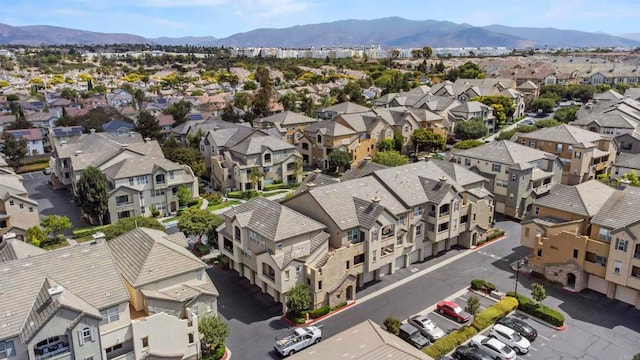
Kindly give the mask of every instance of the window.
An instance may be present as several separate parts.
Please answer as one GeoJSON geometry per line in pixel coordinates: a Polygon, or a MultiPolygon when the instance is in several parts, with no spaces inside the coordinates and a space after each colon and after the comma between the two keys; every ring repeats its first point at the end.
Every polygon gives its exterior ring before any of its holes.
{"type": "Polygon", "coordinates": [[[261,235],[250,230],[249,231],[249,240],[253,243],[258,246],[262,249],[265,249],[266,247],[264,238],[261,235]]]}
{"type": "Polygon", "coordinates": [[[285,273],[285,280],[288,280],[286,281],[290,280],[290,270],[286,270],[285,273]]]}
{"type": "Polygon", "coordinates": [[[141,339],[143,348],[148,348],[149,346],[149,341],[148,336],[146,337],[144,337],[141,339]]]}
{"type": "Polygon", "coordinates": [[[266,163],[271,162],[271,154],[267,153],[265,154],[264,155],[264,162],[266,163]]]}
{"type": "Polygon", "coordinates": [[[189,344],[193,344],[194,342],[194,335],[193,333],[189,333],[188,336],[188,342],[189,344]]]}
{"type": "Polygon", "coordinates": [[[13,357],[16,355],[15,353],[13,341],[0,341],[0,359],[5,359],[13,357]]]}
{"type": "Polygon", "coordinates": [[[175,177],[175,171],[169,171],[169,178],[173,180],[175,177]]]}
{"type": "Polygon", "coordinates": [[[107,324],[109,324],[115,322],[119,320],[119,311],[117,306],[110,308],[101,311],[101,314],[103,318],[101,322],[102,325],[107,324]]]}
{"type": "Polygon", "coordinates": [[[632,144],[633,143],[627,142],[622,141],[620,147],[622,150],[631,151],[632,149],[632,144]]]}
{"type": "Polygon", "coordinates": [[[416,225],[416,236],[418,236],[422,234],[422,225],[418,225],[417,227],[416,225]]]}
{"type": "Polygon", "coordinates": [[[464,161],[464,165],[467,166],[471,166],[471,160],[469,159],[465,159],[464,161]]]}
{"type": "Polygon", "coordinates": [[[141,214],[145,214],[146,212],[146,208],[143,206],[141,206],[140,209],[141,214]]]}
{"type": "Polygon", "coordinates": [[[24,204],[20,203],[19,206],[20,209],[23,209],[24,208],[24,204]]]}
{"type": "Polygon", "coordinates": [[[597,255],[594,253],[590,252],[586,252],[585,255],[585,261],[589,262],[594,263],[601,266],[606,266],[606,257],[601,256],[597,255]]]}
{"type": "Polygon", "coordinates": [[[625,252],[627,251],[628,242],[629,241],[617,238],[616,237],[616,241],[615,248],[620,251],[625,252]]]}
{"type": "Polygon", "coordinates": [[[148,179],[147,176],[137,176],[137,178],[136,180],[138,185],[146,184],[148,183],[148,179]]]}
{"type": "Polygon", "coordinates": [[[163,174],[159,174],[155,176],[155,179],[156,183],[160,184],[164,184],[166,180],[165,179],[165,175],[163,174]]]}
{"type": "Polygon", "coordinates": [[[622,262],[616,260],[614,266],[614,271],[613,269],[614,274],[620,274],[622,269],[622,262]]]}
{"type": "Polygon", "coordinates": [[[113,346],[105,349],[105,351],[107,354],[120,349],[124,346],[121,344],[117,344],[113,346]]]}
{"type": "Polygon", "coordinates": [[[506,181],[501,180],[497,179],[496,180],[496,186],[501,187],[507,188],[508,186],[508,182],[506,181]]]}
{"type": "Polygon", "coordinates": [[[302,149],[304,150],[308,150],[309,148],[309,147],[308,143],[302,143],[302,149]]]}
{"type": "Polygon", "coordinates": [[[265,263],[263,263],[262,266],[262,274],[273,281],[275,281],[275,270],[269,265],[265,263]]]}
{"type": "Polygon", "coordinates": [[[568,152],[571,153],[573,152],[573,146],[569,145],[568,148],[568,152]]]}
{"type": "Polygon", "coordinates": [[[79,342],[81,346],[88,342],[92,342],[93,340],[93,331],[90,327],[86,327],[79,331],[80,334],[79,338],[79,342]]]}
{"type": "Polygon", "coordinates": [[[129,186],[133,186],[134,184],[134,178],[128,178],[128,180],[129,186]]]}
{"type": "Polygon", "coordinates": [[[322,281],[318,281],[318,290],[322,290],[322,281]]]}
{"type": "Polygon", "coordinates": [[[536,147],[536,140],[531,139],[530,142],[529,146],[533,148],[536,147]]]}
{"type": "Polygon", "coordinates": [[[349,270],[350,268],[350,261],[346,261],[346,265],[345,263],[346,267],[346,269],[349,270]]]}
{"type": "Polygon", "coordinates": [[[579,159],[581,158],[581,152],[576,151],[575,153],[574,151],[574,158],[579,159]]]}
{"type": "Polygon", "coordinates": [[[537,251],[537,255],[538,257],[542,257],[542,250],[540,247],[537,251]]]}
{"type": "Polygon", "coordinates": [[[578,257],[579,251],[578,249],[574,249],[573,252],[573,258],[577,259],[578,257]]]}
{"type": "Polygon", "coordinates": [[[29,212],[33,212],[33,207],[29,207],[29,212]]]}
{"type": "Polygon", "coordinates": [[[153,197],[164,196],[165,194],[165,190],[163,189],[159,190],[154,190],[152,191],[152,195],[153,197]]]}
{"type": "Polygon", "coordinates": [[[439,212],[440,214],[438,215],[443,216],[448,215],[450,211],[450,206],[449,204],[445,204],[441,206],[440,205],[439,212]]]}
{"type": "Polygon", "coordinates": [[[440,232],[445,231],[449,229],[449,224],[450,223],[446,222],[438,225],[438,231],[440,232]]]}
{"type": "Polygon", "coordinates": [[[413,209],[413,215],[416,216],[421,216],[423,214],[424,208],[422,206],[418,206],[413,209]]]}
{"type": "Polygon", "coordinates": [[[467,215],[465,215],[461,217],[460,220],[460,224],[463,224],[468,222],[468,220],[469,216],[467,215]]]}
{"type": "Polygon", "coordinates": [[[609,229],[601,228],[599,230],[598,240],[607,241],[607,242],[611,242],[611,236],[610,231],[609,229]]]}
{"type": "Polygon", "coordinates": [[[318,144],[322,143],[322,137],[321,135],[317,135],[317,142],[318,144]]]}
{"type": "Polygon", "coordinates": [[[374,241],[378,240],[378,230],[374,228],[372,231],[371,236],[371,240],[374,241]]]}
{"type": "Polygon", "coordinates": [[[559,153],[563,151],[563,144],[556,144],[556,152],[559,153]]]}
{"type": "Polygon", "coordinates": [[[241,242],[241,231],[240,227],[236,226],[234,228],[234,239],[239,242],[241,242]]]}
{"type": "Polygon", "coordinates": [[[377,258],[377,250],[373,250],[372,253],[372,261],[375,262],[376,262],[377,258]]]}
{"type": "Polygon", "coordinates": [[[14,201],[12,200],[10,200],[9,203],[10,206],[13,206],[14,205],[14,201]]]}
{"type": "Polygon", "coordinates": [[[302,267],[303,266],[299,265],[297,266],[296,267],[296,277],[300,277],[302,273],[302,267]]]}
{"type": "Polygon", "coordinates": [[[540,208],[539,207],[535,207],[535,212],[534,210],[535,214],[535,215],[539,215],[540,211],[540,208]]]}
{"type": "Polygon", "coordinates": [[[501,172],[501,165],[499,164],[492,164],[492,170],[493,172],[497,172],[497,173],[501,172]]]}
{"type": "Polygon", "coordinates": [[[401,226],[403,225],[405,216],[404,215],[400,215],[397,220],[396,224],[397,226],[401,226]]]}
{"type": "Polygon", "coordinates": [[[353,242],[357,241],[359,232],[358,228],[354,228],[347,231],[347,240],[353,242]]]}
{"type": "Polygon", "coordinates": [[[120,196],[116,196],[116,205],[121,205],[129,203],[129,199],[128,195],[122,195],[120,196]]]}
{"type": "Polygon", "coordinates": [[[353,264],[356,265],[364,263],[365,259],[365,255],[364,254],[360,254],[355,256],[354,256],[353,260],[353,264]]]}

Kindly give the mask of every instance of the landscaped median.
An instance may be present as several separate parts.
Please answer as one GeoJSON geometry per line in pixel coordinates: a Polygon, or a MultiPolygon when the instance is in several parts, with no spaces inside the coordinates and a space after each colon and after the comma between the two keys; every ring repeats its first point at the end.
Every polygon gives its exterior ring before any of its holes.
{"type": "Polygon", "coordinates": [[[430,346],[423,349],[422,351],[433,358],[437,359],[447,354],[474,336],[479,332],[492,325],[498,319],[506,315],[514,310],[518,307],[518,303],[516,299],[511,297],[506,297],[490,307],[476,314],[471,325],[464,326],[451,332],[446,336],[436,341],[430,346]]]}
{"type": "MultiPolygon", "coordinates": [[[[559,330],[564,330],[565,324],[565,318],[561,313],[545,305],[539,304],[532,299],[518,293],[517,298],[519,304],[517,309],[550,324],[554,326],[559,330]]],[[[508,292],[507,296],[514,298],[516,298],[516,294],[513,292],[508,292]]]]}

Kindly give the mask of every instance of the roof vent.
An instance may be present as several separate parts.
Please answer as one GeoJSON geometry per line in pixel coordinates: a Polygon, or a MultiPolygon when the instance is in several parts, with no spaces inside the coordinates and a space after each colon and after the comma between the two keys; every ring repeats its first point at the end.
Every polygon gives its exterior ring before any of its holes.
{"type": "Polygon", "coordinates": [[[312,182],[308,182],[310,183],[307,183],[307,187],[312,188],[316,186],[316,184],[312,182]]]}
{"type": "Polygon", "coordinates": [[[445,176],[442,176],[438,179],[440,180],[438,181],[445,182],[449,179],[445,176]]]}
{"type": "Polygon", "coordinates": [[[322,173],[322,170],[318,168],[317,167],[314,171],[314,173],[319,173],[317,174],[322,173]]]}
{"type": "Polygon", "coordinates": [[[378,204],[381,200],[379,197],[376,196],[374,197],[370,200],[374,203],[378,204]]]}
{"type": "Polygon", "coordinates": [[[151,142],[151,138],[149,137],[145,137],[147,138],[144,138],[145,143],[149,142],[150,140],[151,142]]]}
{"type": "Polygon", "coordinates": [[[64,291],[64,289],[63,287],[59,285],[56,285],[48,289],[47,290],[50,297],[53,297],[60,294],[64,291]]]}
{"type": "Polygon", "coordinates": [[[62,145],[66,145],[68,143],[66,142],[68,141],[64,140],[60,142],[61,147],[62,145]]]}
{"type": "Polygon", "coordinates": [[[96,131],[96,129],[92,128],[90,129],[90,133],[95,133],[96,131]]]}
{"type": "Polygon", "coordinates": [[[82,150],[76,150],[75,153],[76,157],[77,156],[83,153],[82,150]]]}

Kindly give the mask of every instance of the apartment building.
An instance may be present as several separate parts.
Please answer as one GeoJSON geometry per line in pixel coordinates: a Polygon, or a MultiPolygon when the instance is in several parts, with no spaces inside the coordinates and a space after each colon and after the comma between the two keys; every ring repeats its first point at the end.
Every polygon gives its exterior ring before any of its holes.
{"type": "Polygon", "coordinates": [[[222,191],[245,190],[253,189],[252,172],[257,170],[260,174],[257,185],[257,189],[262,189],[264,185],[279,183],[290,184],[299,183],[302,179],[302,170],[301,157],[295,146],[269,134],[262,130],[254,129],[243,126],[234,126],[225,128],[208,130],[200,143],[200,149],[204,156],[206,168],[214,187],[222,191]]]}
{"type": "Polygon", "coordinates": [[[318,186],[307,183],[307,189],[284,201],[284,205],[310,217],[325,225],[330,238],[328,252],[319,260],[306,268],[305,275],[314,292],[317,306],[335,302],[337,297],[353,285],[355,289],[384,275],[449,249],[454,245],[469,247],[484,236],[493,222],[493,197],[484,187],[484,178],[455,164],[441,161],[428,161],[375,171],[371,175],[342,182],[318,186]],[[320,291],[328,293],[324,300],[320,291]]]}
{"type": "Polygon", "coordinates": [[[563,165],[558,156],[550,153],[509,141],[504,140],[489,143],[473,148],[455,152],[451,156],[451,160],[459,165],[471,170],[489,180],[486,188],[493,192],[495,204],[495,211],[508,216],[518,218],[526,216],[531,210],[531,205],[533,201],[549,193],[552,187],[561,182],[563,165]]]}
{"type": "Polygon", "coordinates": [[[520,144],[541,150],[558,156],[563,164],[562,183],[570,185],[578,184],[595,178],[601,174],[609,173],[612,165],[616,158],[617,145],[610,135],[603,135],[570,125],[563,124],[555,127],[545,128],[529,133],[516,133],[511,140],[520,144]]]}
{"type": "Polygon", "coordinates": [[[26,230],[31,227],[38,225],[40,221],[37,201],[31,199],[24,185],[22,176],[15,173],[8,167],[4,158],[0,156],[0,237],[8,233],[13,233],[17,238],[22,239],[26,230]]]}
{"type": "MultiPolygon", "coordinates": [[[[186,243],[186,239],[179,240],[177,236],[160,233],[147,233],[157,240],[140,245],[136,240],[144,240],[138,235],[125,234],[128,251],[113,251],[112,247],[123,245],[123,241],[116,238],[117,245],[98,240],[89,245],[75,246],[44,252],[26,243],[9,240],[0,244],[0,261],[5,269],[0,276],[4,295],[0,297],[0,306],[3,310],[3,316],[0,320],[0,345],[6,358],[41,360],[52,358],[61,359],[139,359],[149,357],[180,359],[196,359],[199,354],[198,312],[191,309],[178,316],[170,311],[177,304],[186,305],[192,294],[209,290],[193,291],[199,288],[215,289],[209,280],[198,281],[197,274],[204,271],[205,264],[195,265],[199,260],[185,250],[180,253],[178,242],[186,243]],[[130,287],[125,280],[134,275],[146,280],[154,278],[154,289],[163,293],[166,307],[152,307],[151,295],[139,311],[134,301],[140,292],[145,293],[144,286],[130,287]],[[189,255],[193,264],[187,268],[179,268],[171,264],[185,264],[189,255]],[[166,286],[173,283],[184,284],[184,289],[166,286]],[[184,278],[187,271],[192,271],[189,282],[184,278]]],[[[135,232],[146,232],[137,228],[135,232]]]]}
{"type": "Polygon", "coordinates": [[[103,171],[107,178],[109,191],[109,206],[108,213],[112,222],[128,217],[139,216],[150,216],[152,206],[164,213],[176,212],[178,207],[177,189],[181,186],[186,186],[194,197],[199,195],[197,179],[190,167],[172,162],[166,159],[157,141],[142,138],[139,134],[133,133],[125,137],[120,137],[105,133],[92,132],[60,141],[54,141],[52,182],[64,186],[75,194],[76,184],[85,168],[93,166],[103,171]]]}
{"type": "Polygon", "coordinates": [[[594,180],[574,186],[559,185],[552,190],[552,194],[534,203],[534,211],[530,219],[523,222],[521,244],[531,249],[528,265],[532,270],[544,275],[547,279],[561,283],[571,291],[581,291],[587,288],[600,292],[610,298],[619,300],[632,305],[640,310],[640,242],[638,238],[640,228],[640,190],[632,187],[615,189],[594,180]]]}
{"type": "MultiPolygon", "coordinates": [[[[324,225],[279,203],[263,198],[255,198],[223,213],[225,222],[217,228],[219,248],[222,254],[229,259],[229,265],[253,284],[259,286],[263,292],[272,296],[276,302],[285,303],[286,293],[296,284],[305,282],[306,268],[310,267],[327,253],[329,235],[325,231],[324,225]]],[[[322,288],[316,292],[316,297],[323,292],[322,288]]],[[[353,297],[354,291],[352,287],[351,292],[353,297]]]]}
{"type": "Polygon", "coordinates": [[[271,128],[277,129],[283,139],[290,144],[296,144],[302,134],[301,130],[304,130],[307,125],[315,123],[318,120],[307,116],[303,114],[290,111],[289,110],[263,118],[257,119],[256,122],[260,128],[264,129],[271,128]]]}

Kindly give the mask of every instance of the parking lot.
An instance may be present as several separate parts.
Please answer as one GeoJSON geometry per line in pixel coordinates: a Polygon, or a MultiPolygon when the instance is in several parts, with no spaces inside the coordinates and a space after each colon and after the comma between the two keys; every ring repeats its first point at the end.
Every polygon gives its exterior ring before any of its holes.
{"type": "MultiPolygon", "coordinates": [[[[55,190],[50,187],[48,183],[48,176],[40,172],[23,173],[23,183],[31,198],[38,202],[39,213],[41,218],[45,216],[54,214],[68,216],[72,223],[73,228],[87,226],[82,219],[80,209],[72,200],[72,194],[65,190],[55,190]]],[[[70,230],[66,230],[67,235],[71,233],[70,230]]]]}

